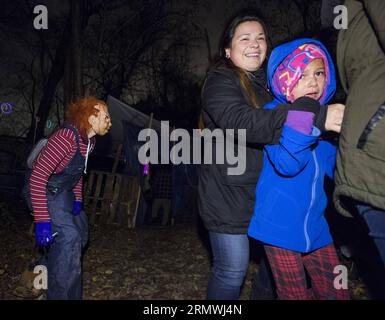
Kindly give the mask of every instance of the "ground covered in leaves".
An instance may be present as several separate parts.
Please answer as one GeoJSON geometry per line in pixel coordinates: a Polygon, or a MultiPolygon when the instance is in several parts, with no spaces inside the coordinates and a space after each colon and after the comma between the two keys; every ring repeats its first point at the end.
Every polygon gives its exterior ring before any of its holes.
{"type": "MultiPolygon", "coordinates": [[[[140,227],[133,229],[114,226],[103,227],[97,226],[90,228],[90,242],[84,258],[84,299],[186,299],[199,300],[205,298],[205,291],[208,279],[210,266],[210,257],[207,245],[207,237],[195,217],[181,218],[175,221],[174,226],[163,227],[153,226],[140,227]]],[[[0,256],[0,299],[45,299],[45,291],[38,291],[32,288],[31,272],[26,272],[38,254],[34,244],[32,233],[30,229],[31,220],[20,203],[13,206],[0,201],[0,237],[2,241],[0,256]]],[[[367,299],[367,292],[359,277],[349,282],[353,299],[367,299]]],[[[251,261],[248,274],[242,293],[241,300],[249,299],[253,274],[259,269],[255,261],[251,261]]]]}

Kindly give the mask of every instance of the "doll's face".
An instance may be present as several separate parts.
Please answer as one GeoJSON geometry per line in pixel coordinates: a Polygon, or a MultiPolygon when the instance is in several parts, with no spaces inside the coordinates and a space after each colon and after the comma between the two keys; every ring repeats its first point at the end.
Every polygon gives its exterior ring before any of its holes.
{"type": "Polygon", "coordinates": [[[325,69],[323,60],[320,58],[314,60],[308,64],[303,73],[294,87],[291,94],[293,101],[300,97],[306,96],[312,98],[316,100],[320,99],[323,93],[325,85],[325,69]]]}
{"type": "Polygon", "coordinates": [[[97,104],[99,105],[95,105],[95,109],[99,110],[99,112],[95,115],[91,115],[89,119],[89,123],[91,124],[91,130],[90,134],[92,134],[92,136],[96,135],[100,135],[102,136],[106,134],[109,130],[112,125],[110,115],[109,115],[107,107],[105,105],[97,104]]]}

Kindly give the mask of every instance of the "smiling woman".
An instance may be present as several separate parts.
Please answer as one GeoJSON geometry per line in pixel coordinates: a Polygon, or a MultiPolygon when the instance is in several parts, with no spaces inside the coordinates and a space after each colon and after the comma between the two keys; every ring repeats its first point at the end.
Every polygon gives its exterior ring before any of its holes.
{"type": "Polygon", "coordinates": [[[255,21],[246,21],[238,26],[235,31],[233,38],[231,42],[231,46],[225,49],[227,59],[231,59],[235,66],[250,72],[254,72],[260,68],[265,60],[266,56],[267,48],[266,36],[263,25],[259,22],[255,21]]]}
{"type": "MultiPolygon", "coordinates": [[[[255,203],[255,190],[263,165],[263,145],[278,143],[283,125],[286,121],[289,105],[282,104],[280,108],[264,109],[264,105],[273,100],[267,88],[265,72],[263,68],[268,50],[268,34],[265,24],[259,15],[247,10],[237,15],[229,24],[224,33],[218,62],[209,70],[202,91],[202,115],[204,126],[212,131],[216,129],[225,131],[229,129],[237,130],[245,129],[246,133],[245,171],[240,175],[234,176],[228,174],[231,163],[220,164],[214,159],[212,164],[202,164],[200,172],[198,190],[198,200],[199,212],[209,233],[213,255],[213,265],[207,291],[207,299],[238,299],[249,261],[249,243],[247,231],[255,203]]],[[[265,259],[261,259],[259,291],[260,299],[273,298],[269,277],[264,263],[265,259]]],[[[317,115],[317,124],[330,130],[328,123],[333,122],[329,116],[330,105],[317,115]]],[[[336,117],[341,121],[342,115],[340,111],[335,110],[340,114],[336,117]]]]}
{"type": "MultiPolygon", "coordinates": [[[[218,62],[209,70],[202,91],[202,116],[204,127],[212,131],[216,129],[225,131],[230,128],[236,132],[241,129],[246,130],[246,149],[244,162],[246,166],[244,173],[236,176],[228,174],[231,163],[220,163],[214,159],[214,164],[202,164],[200,172],[198,191],[198,201],[199,211],[206,228],[208,229],[213,253],[213,265],[207,291],[207,299],[238,299],[242,283],[248,267],[249,255],[249,241],[247,235],[247,230],[253,210],[255,199],[255,189],[263,164],[263,145],[278,143],[289,110],[294,108],[286,104],[274,109],[263,109],[264,105],[273,100],[267,88],[265,72],[263,68],[268,50],[268,34],[265,24],[261,18],[250,10],[239,13],[230,23],[224,33],[218,62]]],[[[259,274],[261,278],[260,299],[273,297],[263,262],[259,274]]],[[[330,105],[317,114],[317,122],[326,128],[331,121],[329,115],[330,105]]],[[[226,142],[232,136],[224,134],[226,142]]],[[[337,110],[339,121],[342,117],[341,112],[337,110]]],[[[216,141],[214,148],[221,142],[216,141]]]]}
{"type": "MultiPolygon", "coordinates": [[[[249,11],[237,15],[230,23],[225,31],[220,51],[220,58],[216,65],[208,72],[205,84],[202,90],[203,120],[205,127],[211,130],[233,130],[246,129],[246,151],[243,156],[246,168],[242,175],[234,176],[228,175],[230,164],[226,160],[224,164],[215,163],[202,165],[199,178],[198,201],[200,214],[209,234],[213,255],[213,265],[207,291],[207,299],[238,299],[249,261],[249,241],[246,233],[254,205],[254,191],[262,165],[263,154],[260,145],[273,142],[279,135],[287,114],[285,107],[275,110],[263,110],[262,106],[272,100],[266,87],[265,72],[262,67],[265,61],[268,49],[267,40],[267,30],[263,21],[259,16],[249,11]]],[[[269,278],[266,271],[266,266],[262,262],[259,274],[261,281],[260,297],[272,298],[273,296],[269,278]]]]}

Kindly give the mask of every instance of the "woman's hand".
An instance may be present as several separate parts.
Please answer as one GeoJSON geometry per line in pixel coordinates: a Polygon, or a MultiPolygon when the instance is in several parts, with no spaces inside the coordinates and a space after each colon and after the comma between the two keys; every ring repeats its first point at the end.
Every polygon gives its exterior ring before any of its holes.
{"type": "Polygon", "coordinates": [[[328,105],[327,115],[326,118],[325,127],[326,131],[333,131],[339,133],[340,133],[341,129],[341,125],[343,120],[345,105],[337,103],[338,104],[332,104],[328,105]]]}

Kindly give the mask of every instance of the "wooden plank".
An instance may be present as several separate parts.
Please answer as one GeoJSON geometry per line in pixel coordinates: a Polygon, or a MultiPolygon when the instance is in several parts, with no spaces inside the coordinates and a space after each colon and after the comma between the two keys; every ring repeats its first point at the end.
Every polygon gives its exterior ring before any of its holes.
{"type": "Polygon", "coordinates": [[[100,224],[103,225],[107,223],[109,215],[110,210],[110,206],[113,192],[114,185],[115,175],[106,172],[105,174],[104,172],[105,180],[104,190],[103,197],[101,207],[101,209],[100,224]]]}
{"type": "Polygon", "coordinates": [[[117,220],[118,224],[120,225],[124,224],[131,228],[135,227],[136,219],[140,198],[141,189],[137,178],[120,174],[114,174],[107,172],[95,170],[90,172],[90,178],[86,187],[88,193],[90,213],[90,223],[93,224],[97,223],[101,225],[108,223],[113,223],[117,220]],[[100,215],[96,215],[97,211],[100,211],[100,215]]]}
{"type": "Polygon", "coordinates": [[[122,144],[119,144],[116,154],[113,165],[112,169],[112,173],[116,173],[117,166],[118,166],[121,154],[122,148],[122,144]]]}
{"type": "Polygon", "coordinates": [[[96,214],[97,206],[101,190],[103,175],[95,171],[95,176],[96,186],[94,196],[90,204],[90,210],[91,210],[90,214],[91,214],[90,218],[90,222],[91,224],[95,224],[96,222],[96,214]]]}
{"type": "Polygon", "coordinates": [[[138,209],[140,198],[141,188],[140,184],[138,189],[136,202],[134,214],[132,218],[132,220],[131,227],[134,228],[136,224],[137,211],[138,209]]]}
{"type": "Polygon", "coordinates": [[[126,210],[125,206],[127,201],[126,202],[127,197],[126,195],[129,191],[129,181],[128,176],[122,175],[121,176],[121,181],[120,188],[117,201],[116,214],[116,219],[119,226],[126,223],[124,223],[126,216],[125,212],[126,210]]]}
{"type": "Polygon", "coordinates": [[[95,176],[96,175],[94,171],[92,170],[91,170],[89,178],[87,184],[87,190],[91,195],[92,191],[92,187],[94,182],[95,176]]]}
{"type": "Polygon", "coordinates": [[[110,205],[110,213],[108,221],[109,224],[114,223],[116,214],[117,209],[118,211],[119,203],[119,198],[121,186],[122,175],[120,174],[115,174],[115,185],[114,185],[112,197],[110,205]]]}
{"type": "Polygon", "coordinates": [[[85,200],[86,200],[84,204],[88,204],[92,196],[93,199],[92,189],[93,187],[93,184],[95,176],[95,171],[91,170],[87,183],[85,190],[85,200]]]}
{"type": "Polygon", "coordinates": [[[132,210],[133,202],[132,200],[125,202],[126,209],[125,211],[127,219],[127,224],[128,228],[133,228],[136,226],[133,223],[133,221],[132,216],[133,218],[132,210]]]}
{"type": "Polygon", "coordinates": [[[133,177],[127,176],[122,176],[122,183],[120,188],[119,205],[119,221],[124,222],[124,225],[126,225],[130,228],[132,227],[133,213],[133,206],[135,203],[136,199],[137,179],[133,177]]]}
{"type": "Polygon", "coordinates": [[[130,228],[134,227],[133,226],[132,222],[133,220],[133,205],[135,204],[136,198],[135,187],[136,183],[136,179],[133,177],[127,177],[127,187],[126,191],[123,195],[122,199],[122,203],[125,207],[124,214],[124,218],[127,219],[127,226],[130,228]]]}

